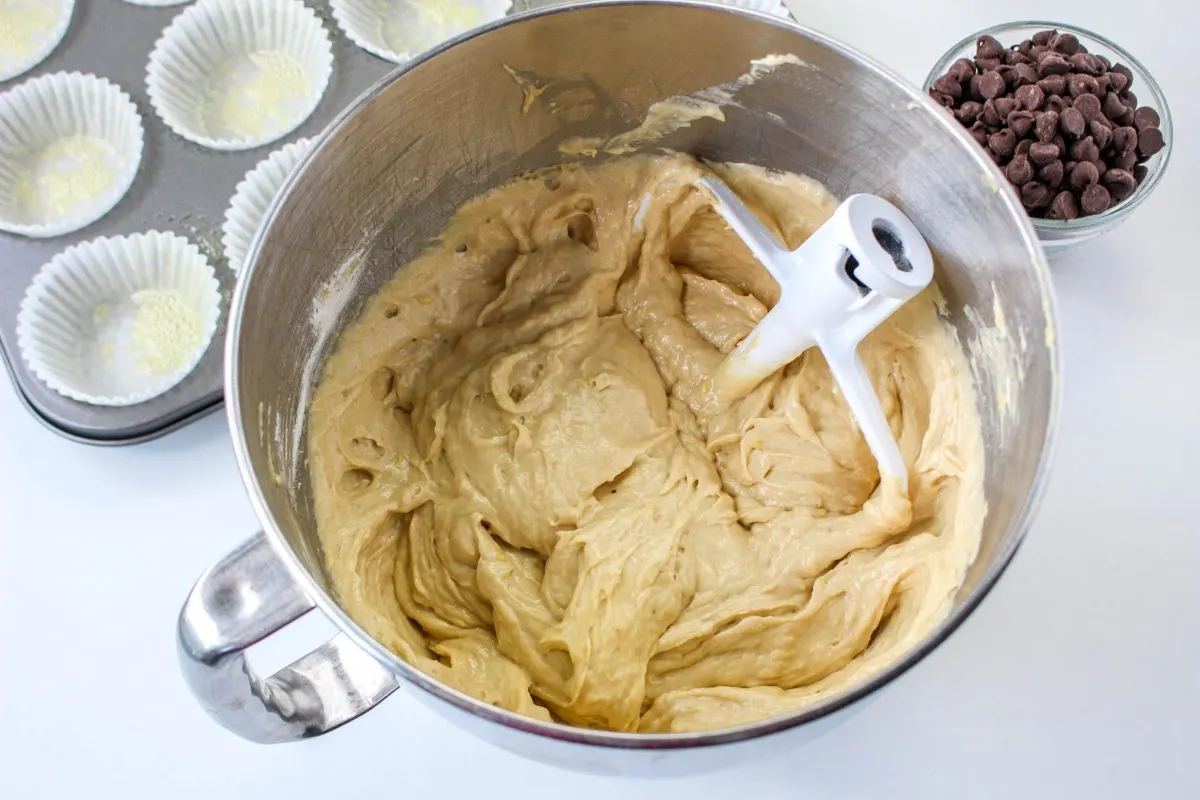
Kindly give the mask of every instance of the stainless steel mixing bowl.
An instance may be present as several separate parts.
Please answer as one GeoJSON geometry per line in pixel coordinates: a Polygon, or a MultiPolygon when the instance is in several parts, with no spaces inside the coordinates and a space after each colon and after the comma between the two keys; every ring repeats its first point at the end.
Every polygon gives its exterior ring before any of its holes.
{"type": "Polygon", "coordinates": [[[337,120],[288,183],[254,245],[233,301],[228,334],[226,398],[236,454],[263,531],[203,575],[181,612],[178,643],[185,674],[202,705],[224,726],[249,739],[274,743],[322,734],[372,707],[400,684],[463,727],[508,749],[568,767],[605,772],[666,774],[711,767],[799,742],[828,728],[840,711],[903,673],[946,638],[970,613],[1000,576],[1028,528],[1044,480],[1055,416],[1058,378],[1053,305],[1044,258],[1025,213],[992,162],[923,93],[858,53],[794,24],[725,7],[641,2],[561,7],[510,19],[466,35],[406,65],[360,99],[337,120]],[[873,192],[895,201],[925,233],[938,258],[937,280],[947,300],[947,315],[972,363],[984,426],[988,512],[980,551],[949,617],[905,658],[864,684],[800,712],[731,729],[679,735],[619,734],[537,722],[466,697],[416,670],[368,637],[340,608],[323,570],[305,467],[304,416],[313,381],[339,330],[355,318],[365,299],[438,233],[458,204],[526,170],[561,162],[556,146],[571,136],[611,136],[635,127],[654,101],[734,81],[756,58],[791,53],[804,63],[782,66],[735,92],[721,120],[705,119],[646,146],[686,151],[712,160],[748,162],[813,175],[837,195],[873,192]],[[243,650],[316,606],[342,631],[332,641],[270,678],[259,679],[245,660],[243,650]],[[509,69],[544,90],[529,106],[509,69]]]}

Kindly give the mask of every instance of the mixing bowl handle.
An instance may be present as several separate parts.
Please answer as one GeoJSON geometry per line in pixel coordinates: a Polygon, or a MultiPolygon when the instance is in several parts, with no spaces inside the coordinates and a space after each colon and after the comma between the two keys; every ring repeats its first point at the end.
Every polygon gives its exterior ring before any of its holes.
{"type": "Polygon", "coordinates": [[[376,705],[398,686],[394,675],[342,634],[264,680],[247,663],[244,650],[294,621],[315,607],[312,601],[301,592],[261,532],[208,569],[197,582],[181,610],[178,625],[178,651],[184,676],[200,704],[220,725],[249,740],[262,743],[288,742],[320,735],[350,721],[376,705]]]}

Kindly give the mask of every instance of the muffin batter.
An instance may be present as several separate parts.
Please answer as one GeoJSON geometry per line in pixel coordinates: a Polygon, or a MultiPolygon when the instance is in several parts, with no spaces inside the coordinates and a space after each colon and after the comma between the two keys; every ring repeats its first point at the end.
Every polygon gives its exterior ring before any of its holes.
{"type": "MultiPolygon", "coordinates": [[[[435,678],[489,703],[537,718],[621,731],[686,731],[730,726],[794,710],[855,685],[905,654],[944,617],[978,545],[984,513],[982,441],[965,359],[936,314],[934,287],[909,303],[859,348],[910,469],[909,493],[884,480],[815,348],[732,403],[712,383],[717,366],[777,299],[778,287],[691,184],[709,168],[683,155],[630,157],[594,167],[568,167],[520,179],[465,204],[430,251],[399,271],[341,337],[309,408],[310,464],[319,532],[332,581],[343,607],[375,638],[435,678]]],[[[815,181],[740,164],[712,167],[794,248],[830,216],[837,202],[815,181]]]]}

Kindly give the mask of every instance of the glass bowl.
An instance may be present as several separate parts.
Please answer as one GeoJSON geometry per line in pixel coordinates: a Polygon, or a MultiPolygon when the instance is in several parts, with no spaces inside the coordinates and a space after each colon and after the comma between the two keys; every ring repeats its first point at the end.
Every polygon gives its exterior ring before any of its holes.
{"type": "Polygon", "coordinates": [[[1093,239],[1117,227],[1154,191],[1167,167],[1174,142],[1171,114],[1161,87],[1140,61],[1111,41],[1088,30],[1067,24],[1044,21],[1022,21],[993,26],[977,32],[955,44],[934,66],[925,81],[925,91],[960,58],[973,58],[977,39],[985,35],[993,36],[1007,49],[1043,30],[1053,29],[1075,35],[1091,54],[1107,56],[1114,64],[1124,64],[1131,71],[1133,78],[1129,88],[1138,97],[1138,106],[1148,106],[1159,114],[1161,131],[1165,140],[1165,147],[1142,165],[1147,169],[1146,177],[1129,197],[1102,213],[1072,220],[1030,219],[1047,252],[1060,251],[1093,239]]]}

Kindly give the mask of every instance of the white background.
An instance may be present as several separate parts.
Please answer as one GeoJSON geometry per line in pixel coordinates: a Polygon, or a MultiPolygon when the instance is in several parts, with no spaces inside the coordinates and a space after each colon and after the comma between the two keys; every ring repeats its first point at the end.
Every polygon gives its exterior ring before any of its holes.
{"type": "MultiPolygon", "coordinates": [[[[1159,78],[1175,112],[1177,146],[1171,169],[1155,195],[1123,228],[1055,263],[1067,394],[1056,463],[1042,512],[1019,556],[990,597],[948,642],[828,736],[793,753],[712,776],[666,783],[584,777],[520,760],[462,734],[400,690],[375,711],[335,734],[305,743],[267,747],[244,743],[208,720],[183,687],[176,664],[173,635],[178,606],[201,569],[255,529],[220,414],[146,446],[109,450],[72,444],[44,430],[26,413],[5,381],[0,389],[0,795],[7,798],[128,796],[153,798],[462,797],[741,797],[1200,798],[1200,542],[1195,513],[1200,492],[1200,258],[1200,59],[1200,11],[1188,0],[999,2],[979,0],[795,0],[800,20],[860,47],[917,81],[950,43],[986,25],[1017,18],[1051,18],[1093,27],[1134,51],[1159,78]]],[[[329,624],[313,613],[266,654],[267,666],[276,666],[322,640],[329,624]]]]}

